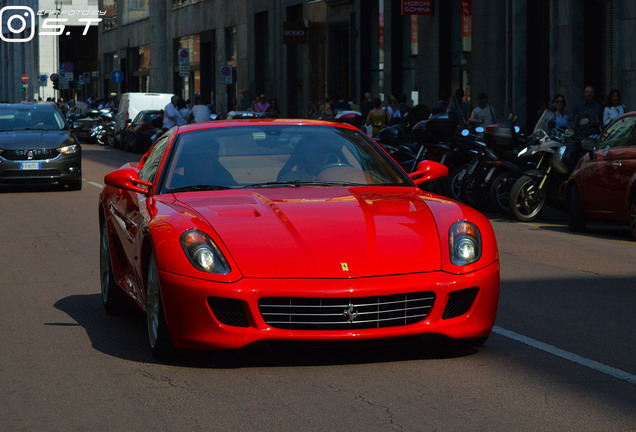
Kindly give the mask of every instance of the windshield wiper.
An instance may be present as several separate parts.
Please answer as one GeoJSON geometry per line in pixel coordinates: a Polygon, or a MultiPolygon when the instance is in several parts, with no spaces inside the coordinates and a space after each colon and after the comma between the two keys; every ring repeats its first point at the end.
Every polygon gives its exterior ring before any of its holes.
{"type": "Polygon", "coordinates": [[[231,189],[226,186],[212,185],[192,185],[190,186],[186,186],[173,189],[169,189],[171,193],[179,192],[198,191],[221,190],[231,189]]]}
{"type": "Polygon", "coordinates": [[[259,183],[251,184],[242,187],[245,188],[255,188],[278,187],[290,187],[313,186],[366,186],[366,184],[351,182],[325,181],[307,181],[295,180],[293,181],[278,181],[259,183]]]}

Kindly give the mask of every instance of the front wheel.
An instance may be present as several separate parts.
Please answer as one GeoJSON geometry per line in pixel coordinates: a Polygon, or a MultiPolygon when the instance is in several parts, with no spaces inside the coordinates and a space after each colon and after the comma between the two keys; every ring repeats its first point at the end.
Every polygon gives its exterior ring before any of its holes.
{"type": "Polygon", "coordinates": [[[123,294],[115,282],[110,257],[107,225],[105,221],[102,225],[100,236],[100,282],[103,305],[107,313],[113,315],[119,313],[122,307],[123,299],[123,294]]]}
{"type": "Polygon", "coordinates": [[[510,215],[510,194],[512,185],[515,183],[518,177],[512,172],[508,171],[497,176],[493,181],[489,187],[489,196],[491,201],[502,214],[506,215],[510,215]]]}
{"type": "Polygon", "coordinates": [[[525,222],[533,221],[539,217],[546,203],[546,197],[545,190],[539,188],[540,179],[526,175],[523,175],[516,181],[511,190],[510,197],[510,209],[513,215],[518,221],[525,222]]]}
{"type": "Polygon", "coordinates": [[[163,359],[170,358],[174,353],[174,347],[170,338],[166,321],[160,287],[160,283],[158,270],[154,253],[149,257],[146,285],[146,312],[149,343],[153,356],[158,359],[163,359]]]}
{"type": "Polygon", "coordinates": [[[457,166],[449,169],[449,173],[446,177],[442,179],[442,194],[447,197],[457,201],[461,201],[462,182],[466,175],[468,168],[467,166],[457,166]]]}

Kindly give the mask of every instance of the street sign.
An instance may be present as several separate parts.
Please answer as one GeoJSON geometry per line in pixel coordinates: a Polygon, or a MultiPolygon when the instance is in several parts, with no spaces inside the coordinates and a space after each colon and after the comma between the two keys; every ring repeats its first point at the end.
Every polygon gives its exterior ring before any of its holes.
{"type": "Polygon", "coordinates": [[[188,77],[190,74],[190,68],[189,64],[180,64],[179,67],[179,76],[182,77],[188,77]]]}
{"type": "Polygon", "coordinates": [[[65,62],[63,65],[63,69],[67,72],[72,72],[74,68],[74,67],[73,63],[69,62],[65,62]]]}
{"type": "Polygon", "coordinates": [[[220,69],[221,80],[221,84],[233,84],[233,78],[232,74],[233,70],[231,65],[222,65],[220,69]]]}
{"type": "Polygon", "coordinates": [[[39,77],[39,82],[40,86],[47,86],[47,82],[48,76],[45,74],[40,74],[39,77]]]}
{"type": "Polygon", "coordinates": [[[26,82],[24,83],[28,82],[29,77],[27,76],[29,75],[23,74],[21,78],[22,82],[26,82]]]}
{"type": "Polygon", "coordinates": [[[113,83],[118,84],[122,82],[124,78],[124,75],[122,71],[118,69],[116,69],[110,74],[110,78],[113,83]]]}
{"type": "Polygon", "coordinates": [[[54,73],[49,76],[51,77],[49,77],[52,82],[55,82],[59,80],[59,75],[55,73],[54,73]]]}

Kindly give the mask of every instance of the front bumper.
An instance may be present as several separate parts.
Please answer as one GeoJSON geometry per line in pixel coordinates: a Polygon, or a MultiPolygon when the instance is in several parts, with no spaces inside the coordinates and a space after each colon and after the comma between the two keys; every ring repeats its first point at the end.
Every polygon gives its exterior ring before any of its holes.
{"type": "Polygon", "coordinates": [[[0,157],[0,183],[20,184],[41,183],[52,183],[57,182],[61,183],[77,181],[81,181],[82,177],[81,164],[81,152],[69,155],[60,154],[54,158],[37,160],[8,160],[0,157]]]}
{"type": "MultiPolygon", "coordinates": [[[[160,271],[161,289],[165,314],[171,338],[176,347],[188,349],[228,349],[239,348],[260,341],[338,341],[386,339],[427,335],[458,339],[482,338],[490,334],[496,318],[499,294],[499,262],[469,274],[457,275],[440,272],[352,279],[264,279],[246,278],[234,283],[216,283],[160,271]],[[274,298],[278,301],[292,297],[294,302],[300,298],[312,299],[311,304],[318,302],[331,303],[333,299],[339,299],[346,307],[331,309],[335,318],[341,315],[345,322],[334,330],[327,326],[302,326],[271,324],[271,318],[264,319],[258,301],[274,298]],[[366,302],[373,297],[390,300],[403,294],[422,293],[433,294],[434,299],[425,317],[419,320],[391,321],[388,326],[372,324],[373,328],[359,328],[357,321],[364,313],[359,300],[366,302]]],[[[287,309],[283,308],[282,320],[290,319],[285,316],[287,309]]]]}

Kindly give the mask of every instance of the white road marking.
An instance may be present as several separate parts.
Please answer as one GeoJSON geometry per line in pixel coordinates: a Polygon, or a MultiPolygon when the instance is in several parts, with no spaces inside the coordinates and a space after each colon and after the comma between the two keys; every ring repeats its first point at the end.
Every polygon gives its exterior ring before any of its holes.
{"type": "Polygon", "coordinates": [[[86,183],[92,185],[101,189],[104,187],[102,184],[86,180],[87,179],[83,179],[86,183]]]}
{"type": "Polygon", "coordinates": [[[552,354],[562,358],[584,366],[595,370],[602,373],[628,382],[632,384],[636,384],[636,375],[631,374],[616,368],[583,357],[578,355],[553,346],[505,329],[495,326],[492,332],[498,334],[552,354]]]}

